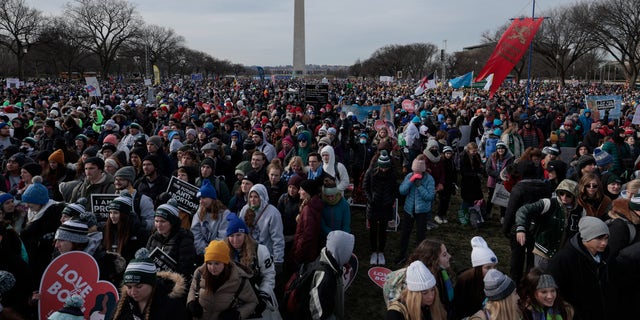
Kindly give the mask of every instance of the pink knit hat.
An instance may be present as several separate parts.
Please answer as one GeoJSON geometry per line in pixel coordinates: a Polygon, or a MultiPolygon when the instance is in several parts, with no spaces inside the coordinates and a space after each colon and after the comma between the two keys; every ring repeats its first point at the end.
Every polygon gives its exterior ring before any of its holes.
{"type": "Polygon", "coordinates": [[[426,170],[426,165],[424,161],[420,158],[416,158],[412,163],[412,167],[411,168],[413,172],[425,172],[426,170]]]}

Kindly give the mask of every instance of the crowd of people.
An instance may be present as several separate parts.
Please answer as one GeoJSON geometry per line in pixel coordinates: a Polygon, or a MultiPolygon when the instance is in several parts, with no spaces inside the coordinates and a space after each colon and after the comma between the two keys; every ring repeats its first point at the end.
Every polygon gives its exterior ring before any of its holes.
{"type": "Polygon", "coordinates": [[[452,98],[452,89],[440,88],[415,97],[407,84],[339,81],[329,83],[328,102],[322,105],[305,105],[297,89],[301,81],[216,80],[212,81],[168,81],[152,89],[131,83],[102,82],[103,97],[90,97],[81,83],[37,81],[21,88],[5,88],[0,114],[0,149],[2,161],[0,184],[0,267],[15,284],[1,294],[0,318],[33,318],[41,277],[53,258],[70,251],[83,251],[96,258],[101,278],[122,289],[118,305],[105,319],[202,319],[293,318],[283,300],[289,279],[298,277],[301,269],[318,261],[330,267],[315,271],[306,314],[314,319],[345,318],[342,267],[351,255],[355,241],[351,228],[351,203],[365,204],[371,265],[404,267],[389,275],[384,293],[389,319],[601,319],[634,313],[639,260],[640,180],[636,179],[640,153],[640,133],[632,122],[639,91],[606,85],[557,87],[537,83],[532,100],[524,101],[524,89],[514,84],[504,86],[494,99],[478,89],[467,89],[463,98],[452,98]],[[448,265],[451,256],[442,242],[427,238],[428,232],[447,222],[479,228],[485,220],[498,219],[512,247],[508,275],[496,270],[497,258],[482,237],[472,238],[472,267],[456,275],[448,265]],[[618,120],[588,109],[583,95],[621,94],[624,103],[618,120]],[[196,210],[185,210],[167,190],[173,177],[198,188],[196,210]],[[400,246],[392,249],[386,248],[388,222],[395,220],[396,200],[400,218],[400,246]],[[114,194],[107,213],[95,213],[90,200],[93,194],[114,194]],[[374,108],[359,119],[357,107],[394,106],[388,114],[374,108]],[[507,204],[494,204],[494,195],[510,193],[507,204]],[[153,254],[159,251],[167,257],[161,266],[154,263],[153,254]],[[414,224],[417,248],[410,252],[414,224]],[[399,107],[408,98],[414,107],[399,107]],[[570,158],[560,153],[576,149],[570,158]],[[449,206],[459,197],[460,207],[449,206]]]}

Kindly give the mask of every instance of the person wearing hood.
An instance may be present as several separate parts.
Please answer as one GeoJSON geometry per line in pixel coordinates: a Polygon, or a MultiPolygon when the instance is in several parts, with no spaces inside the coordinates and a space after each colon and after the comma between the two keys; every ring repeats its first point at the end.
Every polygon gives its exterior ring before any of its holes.
{"type": "Polygon", "coordinates": [[[185,303],[185,297],[186,283],[184,278],[178,273],[162,271],[158,272],[153,260],[149,258],[149,250],[142,248],[136,252],[135,257],[127,266],[124,275],[120,296],[113,319],[118,320],[143,319],[169,319],[184,320],[188,319],[185,303]]]}
{"type": "MultiPolygon", "coordinates": [[[[496,145],[496,151],[489,156],[485,164],[485,168],[488,175],[487,183],[488,193],[486,212],[487,218],[491,216],[491,212],[494,204],[491,201],[497,184],[503,182],[501,178],[501,172],[503,170],[514,162],[514,158],[507,146],[504,142],[500,141],[496,145]]],[[[506,207],[500,207],[500,220],[503,224],[506,210],[506,207]]]]}
{"type": "Polygon", "coordinates": [[[349,204],[338,190],[335,182],[330,179],[326,179],[323,184],[322,193],[323,206],[322,213],[322,236],[324,237],[334,230],[341,230],[347,232],[351,232],[350,223],[351,225],[351,213],[349,204]]]}
{"type": "MultiPolygon", "coordinates": [[[[610,276],[615,273],[610,271],[608,263],[609,253],[608,245],[610,232],[605,222],[598,218],[586,216],[581,218],[578,224],[578,233],[568,238],[567,245],[552,258],[547,271],[555,279],[559,289],[566,301],[574,307],[575,313],[574,319],[590,320],[605,319],[634,318],[629,315],[621,317],[615,317],[616,311],[611,304],[614,300],[612,295],[617,294],[611,289],[610,276]]],[[[637,306],[637,299],[632,302],[637,306]]],[[[637,291],[637,287],[632,290],[637,291]]]]}
{"type": "Polygon", "coordinates": [[[321,149],[320,154],[323,162],[322,166],[323,172],[327,174],[331,178],[335,181],[338,191],[342,194],[344,194],[344,190],[349,186],[350,181],[348,172],[346,168],[342,163],[338,162],[333,149],[329,144],[321,149]]]}
{"type": "Polygon", "coordinates": [[[284,249],[285,245],[282,220],[280,212],[273,205],[269,204],[268,192],[265,186],[261,184],[257,184],[250,188],[247,204],[241,210],[239,216],[246,224],[250,231],[249,233],[257,242],[266,246],[273,255],[277,273],[281,274],[284,260],[284,249]]]}
{"type": "Polygon", "coordinates": [[[260,130],[254,130],[251,136],[256,146],[256,150],[261,152],[265,154],[267,162],[271,162],[271,160],[277,156],[276,148],[270,143],[268,141],[264,131],[260,130]]]}
{"type": "Polygon", "coordinates": [[[633,169],[633,160],[636,160],[631,158],[631,150],[628,144],[624,142],[624,129],[616,129],[612,136],[612,141],[608,141],[604,143],[601,149],[606,152],[613,157],[613,165],[609,171],[621,177],[626,176],[626,171],[632,169],[633,169]]]}
{"type": "Polygon", "coordinates": [[[302,130],[304,131],[299,132],[296,138],[296,143],[294,147],[288,152],[284,160],[284,163],[289,163],[292,157],[297,156],[301,157],[304,165],[308,164],[308,156],[312,151],[312,137],[310,132],[306,130],[302,130]]]}
{"type": "Polygon", "coordinates": [[[310,313],[312,319],[345,319],[344,296],[344,280],[342,274],[342,266],[349,262],[352,254],[355,242],[355,238],[353,235],[343,231],[332,231],[327,237],[326,246],[320,252],[319,262],[330,266],[330,272],[326,269],[322,268],[316,271],[312,279],[310,295],[310,313]]]}
{"type": "Polygon", "coordinates": [[[592,113],[590,109],[586,108],[582,110],[581,114],[578,119],[582,128],[582,137],[580,138],[584,138],[587,134],[588,130],[592,129],[592,125],[594,122],[592,116],[591,118],[592,113]]]}
{"type": "Polygon", "coordinates": [[[533,235],[535,239],[533,252],[534,256],[534,266],[545,270],[549,262],[560,248],[564,247],[566,241],[578,232],[578,222],[582,217],[587,216],[585,210],[578,204],[577,197],[579,193],[577,183],[568,179],[564,179],[555,190],[556,197],[542,199],[530,204],[527,204],[519,208],[516,213],[516,237],[517,241],[521,246],[525,246],[527,235],[527,230],[530,230],[532,221],[535,221],[536,229],[533,235]]]}

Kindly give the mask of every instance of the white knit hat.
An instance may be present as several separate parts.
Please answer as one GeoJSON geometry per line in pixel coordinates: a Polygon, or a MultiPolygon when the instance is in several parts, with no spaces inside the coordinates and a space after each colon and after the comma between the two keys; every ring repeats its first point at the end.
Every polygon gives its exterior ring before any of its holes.
{"type": "Polygon", "coordinates": [[[426,266],[420,261],[418,260],[411,263],[407,268],[406,273],[406,277],[407,289],[410,291],[423,291],[432,288],[436,285],[436,281],[434,277],[426,266]]]}
{"type": "Polygon", "coordinates": [[[472,251],[471,256],[472,266],[474,267],[492,263],[498,263],[497,255],[492,251],[489,247],[485,240],[481,236],[476,236],[471,239],[472,251]]]}

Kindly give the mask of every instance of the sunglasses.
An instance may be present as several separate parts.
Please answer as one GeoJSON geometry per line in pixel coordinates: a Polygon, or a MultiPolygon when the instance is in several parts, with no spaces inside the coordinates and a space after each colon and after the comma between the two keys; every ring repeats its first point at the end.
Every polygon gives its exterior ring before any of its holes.
{"type": "Polygon", "coordinates": [[[573,194],[570,193],[565,191],[558,191],[557,194],[558,197],[564,197],[573,198],[573,194]]]}
{"type": "Polygon", "coordinates": [[[597,184],[589,184],[585,186],[587,188],[594,189],[598,188],[599,185],[597,184]]]}
{"type": "Polygon", "coordinates": [[[323,147],[328,145],[327,144],[319,144],[319,147],[323,147]]]}

